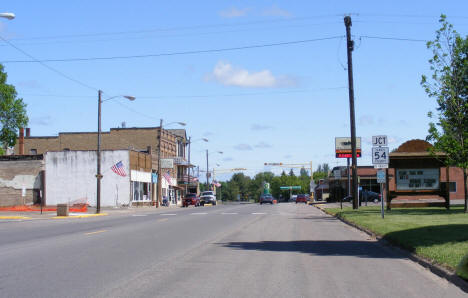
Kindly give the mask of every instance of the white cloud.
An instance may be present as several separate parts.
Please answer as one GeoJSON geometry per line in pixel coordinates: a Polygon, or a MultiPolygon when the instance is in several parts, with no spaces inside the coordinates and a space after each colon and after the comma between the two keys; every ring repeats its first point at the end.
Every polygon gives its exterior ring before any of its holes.
{"type": "Polygon", "coordinates": [[[285,77],[275,77],[270,70],[263,70],[256,72],[249,72],[248,70],[236,67],[227,62],[220,61],[215,66],[212,73],[205,78],[209,80],[214,80],[224,85],[231,86],[258,88],[265,88],[284,87],[294,85],[294,81],[292,79],[285,77]]]}
{"type": "Polygon", "coordinates": [[[252,124],[251,126],[251,130],[257,131],[264,130],[269,130],[273,129],[273,127],[268,125],[256,124],[252,124]]]}
{"type": "Polygon", "coordinates": [[[284,9],[282,9],[275,5],[272,6],[264,10],[263,9],[262,15],[266,16],[270,16],[283,17],[288,18],[292,16],[292,13],[284,9]]]}
{"type": "Polygon", "coordinates": [[[234,145],[234,149],[242,151],[249,151],[253,150],[251,146],[247,144],[239,144],[235,146],[234,145]]]}
{"type": "Polygon", "coordinates": [[[42,126],[46,126],[50,125],[53,121],[52,122],[52,117],[48,115],[44,115],[46,116],[42,116],[32,117],[30,119],[30,124],[35,125],[42,126]]]}
{"type": "Polygon", "coordinates": [[[272,146],[272,145],[262,141],[255,145],[256,148],[271,148],[272,146]]]}
{"type": "Polygon", "coordinates": [[[233,7],[219,12],[219,14],[221,17],[228,18],[232,18],[243,17],[247,15],[250,9],[246,8],[240,9],[233,7]]]}
{"type": "Polygon", "coordinates": [[[369,125],[374,125],[375,121],[374,122],[374,117],[371,115],[364,115],[360,117],[359,117],[358,121],[358,125],[364,126],[369,125]]]}

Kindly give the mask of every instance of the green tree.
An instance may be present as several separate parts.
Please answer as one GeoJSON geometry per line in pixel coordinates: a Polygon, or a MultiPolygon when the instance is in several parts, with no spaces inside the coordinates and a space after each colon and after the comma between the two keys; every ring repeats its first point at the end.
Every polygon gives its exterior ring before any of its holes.
{"type": "Polygon", "coordinates": [[[291,177],[295,177],[295,174],[293,169],[291,168],[289,172],[289,176],[291,177]]]}
{"type": "Polygon", "coordinates": [[[7,147],[16,145],[17,134],[18,128],[25,127],[28,123],[28,118],[26,112],[26,104],[24,103],[22,98],[17,98],[17,93],[14,86],[6,83],[7,79],[7,75],[4,71],[3,65],[0,64],[0,123],[1,127],[0,132],[0,154],[3,155],[7,147]]]}
{"type": "Polygon", "coordinates": [[[432,152],[441,151],[447,154],[446,166],[458,166],[463,169],[464,177],[465,203],[464,211],[467,212],[468,199],[467,186],[468,149],[468,36],[463,38],[454,30],[452,25],[447,22],[445,15],[441,15],[440,22],[441,28],[436,31],[436,36],[434,40],[427,43],[427,48],[432,51],[432,56],[429,60],[430,68],[432,72],[430,79],[423,74],[421,84],[429,97],[435,98],[438,104],[436,116],[429,112],[429,117],[433,119],[435,118],[437,122],[431,122],[429,128],[429,133],[427,140],[433,142],[434,146],[432,152]]]}

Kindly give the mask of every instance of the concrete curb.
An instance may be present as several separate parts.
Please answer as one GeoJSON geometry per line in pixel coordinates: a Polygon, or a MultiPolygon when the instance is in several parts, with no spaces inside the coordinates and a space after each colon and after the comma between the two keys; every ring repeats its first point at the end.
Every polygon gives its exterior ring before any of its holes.
{"type": "Polygon", "coordinates": [[[379,243],[392,249],[405,256],[409,259],[419,264],[433,273],[447,280],[455,285],[468,294],[468,282],[459,277],[455,274],[455,270],[451,270],[434,263],[434,260],[427,259],[423,257],[417,255],[394,243],[389,242],[381,236],[376,234],[370,230],[357,225],[339,216],[328,213],[324,208],[320,208],[320,206],[313,206],[315,207],[324,213],[337,219],[344,223],[357,229],[361,231],[378,240],[379,243]]]}
{"type": "Polygon", "coordinates": [[[0,216],[0,219],[32,219],[31,217],[21,216],[0,216]]]}
{"type": "Polygon", "coordinates": [[[57,216],[51,218],[53,219],[62,219],[79,218],[97,217],[100,216],[106,216],[109,214],[105,213],[101,213],[97,214],[87,214],[79,215],[61,216],[57,216]]]}

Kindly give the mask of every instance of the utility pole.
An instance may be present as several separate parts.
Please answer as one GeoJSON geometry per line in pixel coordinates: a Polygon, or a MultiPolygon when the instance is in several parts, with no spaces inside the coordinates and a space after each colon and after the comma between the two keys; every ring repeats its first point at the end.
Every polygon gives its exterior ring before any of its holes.
{"type": "Polygon", "coordinates": [[[188,174],[187,176],[188,178],[186,192],[187,194],[188,192],[187,188],[189,188],[191,180],[190,177],[191,166],[190,159],[191,140],[191,137],[189,137],[188,146],[188,174]]]}
{"type": "Polygon", "coordinates": [[[355,118],[354,99],[353,74],[352,65],[352,52],[354,48],[354,41],[351,40],[351,30],[352,22],[350,16],[345,16],[344,21],[346,29],[347,43],[348,72],[349,92],[350,118],[351,136],[352,158],[352,179],[353,205],[353,209],[358,209],[358,192],[357,169],[357,161],[356,138],[355,118]]]}
{"type": "Polygon", "coordinates": [[[163,119],[160,119],[159,141],[158,150],[158,179],[157,196],[156,207],[158,208],[160,203],[162,199],[162,186],[161,167],[161,149],[163,133],[163,119]]]}
{"type": "Polygon", "coordinates": [[[96,176],[97,180],[96,197],[96,213],[100,213],[101,201],[101,180],[102,176],[101,171],[101,113],[102,95],[102,91],[98,89],[98,126],[97,147],[97,172],[96,176]]]}
{"type": "Polygon", "coordinates": [[[207,189],[205,190],[209,190],[209,165],[208,158],[209,158],[208,154],[208,150],[206,150],[206,160],[207,162],[206,167],[207,165],[206,172],[206,183],[207,189]]]}

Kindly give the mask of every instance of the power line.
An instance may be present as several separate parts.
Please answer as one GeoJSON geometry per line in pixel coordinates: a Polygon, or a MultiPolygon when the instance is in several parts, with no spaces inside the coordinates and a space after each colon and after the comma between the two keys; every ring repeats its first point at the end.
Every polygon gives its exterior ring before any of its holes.
{"type": "Polygon", "coordinates": [[[73,78],[54,68],[37,59],[28,53],[18,47],[12,43],[1,36],[0,35],[0,39],[7,43],[12,47],[23,54],[30,58],[34,60],[30,62],[35,62],[40,64],[44,67],[67,79],[76,83],[86,88],[91,89],[95,91],[98,91],[98,89],[91,86],[78,80],[73,78]]]}
{"type": "MultiPolygon", "coordinates": [[[[257,96],[262,96],[284,94],[303,93],[325,91],[330,90],[334,90],[347,89],[347,86],[341,86],[339,87],[334,87],[311,89],[292,90],[284,91],[260,92],[242,93],[220,94],[209,94],[187,95],[153,95],[155,96],[147,95],[140,96],[136,95],[134,96],[139,99],[156,99],[154,100],[162,99],[179,98],[177,99],[190,98],[208,98],[231,97],[257,96]]],[[[75,95],[53,94],[43,94],[23,93],[19,93],[20,95],[25,96],[49,97],[70,98],[93,98],[96,96],[84,95],[75,95]]]]}
{"type": "Polygon", "coordinates": [[[125,59],[144,58],[157,57],[170,56],[185,55],[196,54],[211,53],[231,51],[251,49],[271,47],[288,45],[301,44],[319,41],[331,40],[340,38],[343,36],[333,36],[329,37],[320,38],[292,41],[273,43],[252,45],[244,46],[213,49],[201,50],[196,50],[176,52],[172,52],[152,54],[138,55],[119,56],[99,57],[77,58],[47,59],[41,60],[10,60],[4,61],[1,63],[31,63],[54,62],[75,62],[84,61],[107,60],[125,59]]]}
{"type": "MultiPolygon", "coordinates": [[[[60,40],[54,41],[32,42],[30,43],[26,42],[20,44],[23,46],[49,45],[62,44],[90,43],[105,42],[121,41],[138,40],[147,40],[150,38],[161,38],[184,37],[188,36],[190,37],[232,33],[246,32],[251,32],[254,30],[259,31],[266,31],[277,30],[287,28],[300,28],[314,26],[322,26],[334,24],[341,24],[341,22],[330,22],[326,23],[317,23],[305,25],[293,25],[278,27],[274,27],[270,26],[266,28],[258,28],[252,29],[252,28],[232,30],[217,31],[196,33],[191,32],[191,33],[176,34],[164,35],[149,35],[133,37],[111,38],[98,39],[82,40],[60,40]]],[[[0,46],[8,46],[4,44],[0,44],[0,46]]]]}
{"type": "Polygon", "coordinates": [[[372,36],[362,35],[358,37],[363,38],[373,39],[388,40],[403,41],[420,42],[428,42],[428,40],[419,39],[409,38],[404,38],[390,37],[376,36],[372,36]]]}
{"type": "Polygon", "coordinates": [[[300,17],[284,19],[280,19],[259,21],[244,22],[234,23],[220,23],[201,25],[185,26],[162,28],[141,29],[137,30],[121,31],[107,32],[89,33],[73,34],[45,36],[41,36],[25,38],[14,38],[10,40],[32,40],[55,39],[77,38],[88,37],[113,36],[117,35],[136,34],[146,33],[179,31],[194,30],[210,28],[235,27],[254,25],[258,25],[276,23],[294,22],[308,20],[314,20],[320,18],[337,17],[342,15],[336,14],[331,15],[320,15],[305,17],[300,17]]]}

